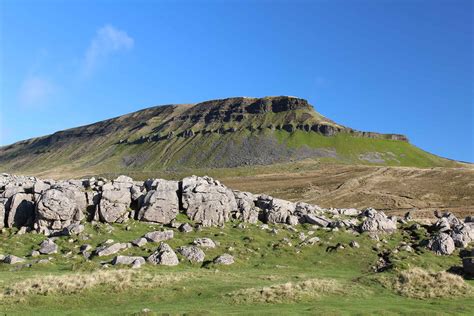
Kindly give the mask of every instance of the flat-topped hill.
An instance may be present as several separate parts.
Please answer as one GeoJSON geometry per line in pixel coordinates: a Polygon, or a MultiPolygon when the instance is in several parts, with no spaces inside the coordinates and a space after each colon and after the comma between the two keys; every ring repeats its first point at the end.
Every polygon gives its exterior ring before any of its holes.
{"type": "Polygon", "coordinates": [[[239,97],[215,100],[194,104],[166,105],[149,108],[92,124],[61,131],[45,136],[26,140],[0,148],[0,171],[50,175],[78,175],[116,172],[195,169],[200,168],[223,168],[272,164],[307,159],[320,159],[353,164],[366,164],[426,167],[456,165],[455,163],[428,153],[410,144],[404,135],[363,132],[338,124],[318,113],[306,100],[294,97],[282,96],[258,98],[239,97]]]}

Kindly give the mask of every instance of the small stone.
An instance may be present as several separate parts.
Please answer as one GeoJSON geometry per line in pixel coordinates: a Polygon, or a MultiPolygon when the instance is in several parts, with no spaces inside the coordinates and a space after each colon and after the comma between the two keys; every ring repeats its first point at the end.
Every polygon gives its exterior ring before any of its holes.
{"type": "Polygon", "coordinates": [[[12,255],[8,255],[4,258],[3,262],[7,264],[14,264],[21,263],[25,261],[25,259],[12,255]]]}
{"type": "Polygon", "coordinates": [[[205,258],[205,254],[199,247],[195,246],[185,246],[178,248],[177,252],[181,254],[183,256],[188,260],[192,262],[203,262],[205,258]]]}
{"type": "Polygon", "coordinates": [[[232,255],[228,254],[224,254],[215,258],[213,262],[216,264],[229,265],[233,264],[234,262],[234,258],[232,255]]]}
{"type": "Polygon", "coordinates": [[[149,241],[152,242],[159,242],[171,239],[174,237],[174,232],[171,230],[166,230],[164,231],[156,231],[147,233],[144,237],[149,241]]]}
{"type": "Polygon", "coordinates": [[[179,231],[185,233],[189,233],[193,231],[193,227],[188,223],[186,223],[182,224],[179,228],[179,231]]]}
{"type": "Polygon", "coordinates": [[[195,245],[204,248],[214,248],[216,247],[216,243],[212,240],[209,238],[198,238],[193,241],[194,246],[195,245]]]}
{"type": "Polygon", "coordinates": [[[349,247],[356,248],[360,248],[360,246],[358,242],[354,240],[352,240],[349,245],[351,246],[349,247]]]}
{"type": "Polygon", "coordinates": [[[147,258],[147,261],[153,264],[163,265],[170,266],[174,266],[179,264],[179,262],[178,258],[176,254],[168,244],[162,242],[156,251],[147,258]]]}
{"type": "Polygon", "coordinates": [[[45,239],[40,245],[39,253],[40,252],[42,254],[48,254],[57,253],[58,249],[58,246],[50,239],[45,239]]]}
{"type": "Polygon", "coordinates": [[[142,237],[137,239],[136,239],[131,242],[131,244],[135,246],[140,247],[144,246],[148,242],[146,238],[142,237]]]}

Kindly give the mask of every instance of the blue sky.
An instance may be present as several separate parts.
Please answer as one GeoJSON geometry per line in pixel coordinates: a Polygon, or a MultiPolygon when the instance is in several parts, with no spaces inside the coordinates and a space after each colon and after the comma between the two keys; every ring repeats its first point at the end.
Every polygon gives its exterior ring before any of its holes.
{"type": "Polygon", "coordinates": [[[1,0],[0,5],[1,36],[0,101],[0,145],[116,116],[158,104],[189,103],[233,96],[293,95],[308,99],[320,113],[342,124],[361,130],[402,133],[407,135],[413,143],[423,149],[445,157],[474,162],[473,1],[402,0],[342,1],[61,1],[43,1],[1,0]]]}

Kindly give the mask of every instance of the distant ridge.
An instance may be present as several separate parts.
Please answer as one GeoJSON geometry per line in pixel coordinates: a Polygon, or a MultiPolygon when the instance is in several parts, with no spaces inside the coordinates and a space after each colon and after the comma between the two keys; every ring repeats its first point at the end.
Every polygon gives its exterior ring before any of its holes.
{"type": "Polygon", "coordinates": [[[410,144],[405,135],[357,131],[351,128],[338,124],[320,114],[304,99],[286,96],[260,98],[238,97],[207,101],[195,104],[185,104],[156,106],[92,124],[60,131],[50,135],[26,140],[0,148],[0,171],[38,173],[49,169],[99,173],[132,170],[172,170],[200,168],[223,168],[269,164],[306,159],[318,159],[322,158],[346,163],[413,166],[427,167],[442,166],[452,163],[447,160],[427,153],[410,144]]]}

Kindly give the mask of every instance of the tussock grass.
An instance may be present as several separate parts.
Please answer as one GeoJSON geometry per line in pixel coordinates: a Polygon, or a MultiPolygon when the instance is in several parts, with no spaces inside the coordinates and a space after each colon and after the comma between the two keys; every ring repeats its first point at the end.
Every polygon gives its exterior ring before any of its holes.
{"type": "Polygon", "coordinates": [[[323,295],[332,294],[345,294],[346,292],[342,285],[337,281],[333,279],[311,279],[295,283],[290,282],[268,286],[269,287],[257,288],[250,288],[239,290],[226,294],[234,304],[255,303],[274,303],[295,302],[307,299],[317,298],[323,295]]]}
{"type": "Polygon", "coordinates": [[[6,286],[0,294],[0,299],[4,298],[33,295],[48,295],[61,294],[66,295],[75,294],[102,285],[107,285],[110,290],[115,291],[122,291],[126,289],[135,288],[143,289],[160,287],[178,282],[185,278],[191,278],[190,273],[181,273],[155,274],[132,270],[115,270],[105,271],[101,270],[90,273],[77,273],[62,275],[52,275],[30,278],[6,286]]]}
{"type": "Polygon", "coordinates": [[[449,298],[470,296],[473,295],[473,288],[465,282],[463,278],[457,275],[443,271],[439,272],[428,271],[420,268],[413,268],[401,272],[393,278],[382,278],[381,281],[382,285],[393,290],[400,295],[407,297],[420,299],[439,298],[449,298]]]}

